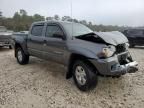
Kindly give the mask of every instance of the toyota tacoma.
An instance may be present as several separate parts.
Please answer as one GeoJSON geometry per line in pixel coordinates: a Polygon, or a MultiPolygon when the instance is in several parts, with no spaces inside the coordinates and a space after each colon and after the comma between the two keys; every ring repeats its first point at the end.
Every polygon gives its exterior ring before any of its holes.
{"type": "Polygon", "coordinates": [[[95,32],[90,29],[82,24],[69,22],[53,21],[44,21],[40,22],[36,22],[32,24],[29,33],[25,33],[24,35],[13,35],[14,44],[15,50],[15,56],[19,64],[23,65],[29,63],[29,56],[34,56],[43,59],[57,62],[64,65],[66,72],[66,79],[73,77],[75,83],[78,88],[83,91],[86,91],[96,87],[98,80],[99,75],[107,76],[118,77],[127,73],[133,73],[137,71],[138,67],[137,68],[138,63],[132,59],[131,55],[128,48],[129,46],[128,40],[122,33],[114,31],[115,32],[95,32]]]}

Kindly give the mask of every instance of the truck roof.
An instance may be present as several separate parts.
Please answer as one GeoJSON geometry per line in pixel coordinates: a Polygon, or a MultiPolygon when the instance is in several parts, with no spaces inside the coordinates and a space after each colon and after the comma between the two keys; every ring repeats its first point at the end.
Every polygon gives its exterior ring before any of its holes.
{"type": "Polygon", "coordinates": [[[33,24],[46,23],[54,23],[65,24],[69,24],[74,23],[76,22],[63,21],[49,20],[51,21],[42,21],[34,22],[33,24]]]}

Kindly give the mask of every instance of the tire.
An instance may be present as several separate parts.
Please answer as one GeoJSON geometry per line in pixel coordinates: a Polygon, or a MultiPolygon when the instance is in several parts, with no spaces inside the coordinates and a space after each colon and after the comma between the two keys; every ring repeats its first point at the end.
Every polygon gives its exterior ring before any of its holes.
{"type": "Polygon", "coordinates": [[[17,62],[22,65],[28,64],[29,60],[29,56],[25,54],[23,50],[22,51],[22,47],[21,49],[20,47],[16,49],[16,54],[17,62]]]}
{"type": "Polygon", "coordinates": [[[9,45],[9,49],[12,49],[12,47],[13,46],[9,45]]]}
{"type": "Polygon", "coordinates": [[[73,78],[76,85],[81,91],[87,91],[96,87],[98,80],[97,73],[96,73],[94,68],[91,67],[93,66],[90,66],[82,61],[76,61],[73,66],[73,78]],[[81,75],[77,73],[81,73],[82,78],[81,76],[81,78],[77,76],[81,75]],[[80,82],[81,79],[81,84],[80,82]],[[82,71],[79,71],[80,70],[82,71]]]}

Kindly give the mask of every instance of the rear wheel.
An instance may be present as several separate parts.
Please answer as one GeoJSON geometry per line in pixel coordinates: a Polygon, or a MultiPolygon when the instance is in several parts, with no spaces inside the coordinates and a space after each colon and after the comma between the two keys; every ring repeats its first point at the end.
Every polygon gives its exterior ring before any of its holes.
{"type": "Polygon", "coordinates": [[[22,47],[21,49],[20,47],[16,49],[16,54],[17,62],[22,65],[27,64],[28,64],[29,60],[29,56],[25,54],[23,50],[22,51],[22,47]]]}
{"type": "Polygon", "coordinates": [[[12,49],[12,47],[13,46],[9,45],[9,49],[12,49]]]}
{"type": "Polygon", "coordinates": [[[97,84],[98,80],[97,75],[95,71],[95,69],[94,69],[90,66],[82,61],[76,61],[73,66],[73,77],[76,85],[81,91],[85,91],[95,88],[97,84]]]}

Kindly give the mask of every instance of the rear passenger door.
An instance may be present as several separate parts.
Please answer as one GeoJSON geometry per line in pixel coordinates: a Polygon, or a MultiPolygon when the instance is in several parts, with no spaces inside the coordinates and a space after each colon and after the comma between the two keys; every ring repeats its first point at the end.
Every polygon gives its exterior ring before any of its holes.
{"type": "Polygon", "coordinates": [[[39,24],[34,24],[31,29],[31,33],[30,31],[27,41],[27,44],[28,50],[31,56],[32,55],[40,58],[44,58],[43,49],[44,45],[43,47],[44,41],[44,37],[43,33],[44,29],[44,23],[37,23],[39,24]]]}
{"type": "Polygon", "coordinates": [[[55,61],[59,63],[62,63],[63,65],[64,61],[64,57],[66,45],[65,36],[63,31],[61,27],[57,24],[48,24],[46,28],[45,37],[45,45],[44,50],[45,58],[49,60],[55,61]]]}

